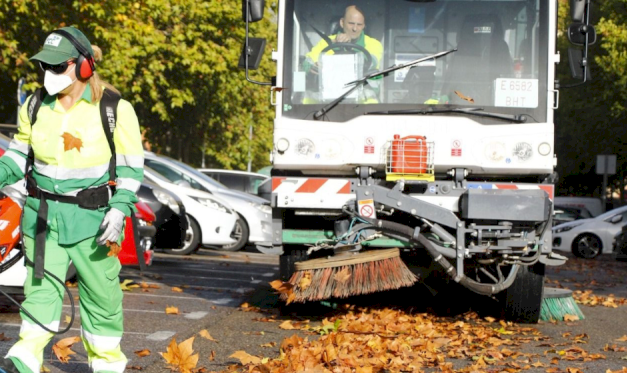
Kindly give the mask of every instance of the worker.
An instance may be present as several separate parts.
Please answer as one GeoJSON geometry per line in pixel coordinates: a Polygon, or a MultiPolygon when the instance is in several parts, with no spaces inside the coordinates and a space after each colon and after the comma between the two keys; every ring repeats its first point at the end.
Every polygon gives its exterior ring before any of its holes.
{"type": "Polygon", "coordinates": [[[91,44],[84,34],[74,27],[65,27],[48,34],[41,51],[32,57],[44,72],[45,91],[35,120],[31,123],[28,108],[33,106],[33,95],[19,111],[18,130],[7,151],[0,159],[0,187],[18,182],[27,176],[29,192],[24,209],[22,224],[27,273],[24,287],[25,299],[22,305],[32,316],[21,313],[22,323],[18,340],[0,362],[0,373],[40,373],[44,349],[55,335],[48,330],[59,331],[64,292],[61,284],[52,279],[44,270],[64,280],[70,260],[76,266],[81,320],[81,336],[92,372],[100,373],[123,372],[128,361],[120,347],[123,330],[122,292],[119,283],[120,263],[115,252],[121,242],[125,218],[135,211],[136,193],[143,178],[143,152],[137,115],[130,103],[122,99],[118,102],[115,114],[114,128],[111,145],[103,127],[100,109],[103,97],[120,93],[98,76],[95,63],[101,59],[102,51],[91,44]],[[38,275],[38,259],[43,256],[43,275],[38,275]],[[28,173],[29,153],[32,148],[32,170],[28,173]],[[45,206],[48,212],[42,218],[41,213],[45,206]]]}
{"type": "MultiPolygon", "coordinates": [[[[365,35],[364,30],[366,26],[365,17],[361,9],[356,6],[352,5],[346,8],[344,16],[339,21],[342,32],[334,35],[330,35],[329,39],[336,43],[349,43],[358,45],[365,48],[372,57],[372,64],[371,68],[379,68],[383,53],[383,48],[381,43],[377,40],[369,36],[365,35]]],[[[329,45],[325,40],[321,40],[310,52],[306,54],[306,59],[303,66],[306,72],[310,72],[316,74],[318,73],[318,63],[321,52],[329,45]]],[[[333,54],[334,50],[329,50],[327,54],[333,54]]]]}

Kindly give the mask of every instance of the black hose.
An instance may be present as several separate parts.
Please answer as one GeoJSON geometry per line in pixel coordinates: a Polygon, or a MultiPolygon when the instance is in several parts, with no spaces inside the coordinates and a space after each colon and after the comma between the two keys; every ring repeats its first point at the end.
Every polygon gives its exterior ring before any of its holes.
{"type": "MultiPolygon", "coordinates": [[[[18,302],[12,297],[0,289],[0,294],[4,295],[8,299],[13,303],[19,307],[21,311],[40,327],[46,331],[52,333],[56,335],[65,333],[71,329],[75,317],[74,300],[69,288],[65,285],[65,281],[63,281],[53,274],[48,271],[44,269],[44,274],[51,277],[62,285],[68,295],[71,305],[71,314],[69,323],[66,328],[60,331],[54,331],[50,329],[45,326],[30,313],[18,302]]],[[[34,263],[24,254],[24,259],[25,263],[31,266],[34,266],[34,263]]]]}
{"type": "Polygon", "coordinates": [[[366,218],[362,217],[365,220],[370,222],[378,229],[392,231],[409,238],[409,242],[419,243],[423,245],[433,260],[442,266],[447,274],[455,281],[467,288],[479,294],[486,295],[492,295],[500,292],[508,288],[514,281],[520,266],[517,264],[512,265],[511,271],[506,279],[502,282],[495,284],[484,284],[473,280],[462,274],[458,274],[456,268],[448,262],[444,256],[438,251],[433,243],[421,234],[415,237],[415,229],[411,227],[394,222],[383,220],[366,218]]]}

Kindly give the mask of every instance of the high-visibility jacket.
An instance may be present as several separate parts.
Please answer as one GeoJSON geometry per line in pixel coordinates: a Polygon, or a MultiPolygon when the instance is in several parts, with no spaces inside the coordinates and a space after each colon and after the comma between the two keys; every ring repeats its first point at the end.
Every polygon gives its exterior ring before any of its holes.
{"type": "MultiPolygon", "coordinates": [[[[369,52],[373,59],[372,66],[370,67],[378,69],[383,56],[383,48],[381,43],[377,40],[366,35],[363,31],[354,44],[364,47],[369,52]]],[[[328,46],[327,42],[323,39],[306,54],[305,70],[308,71],[310,66],[318,62],[320,54],[324,48],[328,46]]],[[[337,35],[331,35],[328,39],[333,40],[337,39],[337,35]]],[[[334,54],[333,49],[327,52],[327,54],[334,54]]]]}
{"type": "MultiPolygon", "coordinates": [[[[92,102],[90,86],[88,84],[82,96],[67,112],[55,96],[46,96],[37,114],[37,122],[33,127],[29,120],[26,104],[20,109],[18,121],[18,132],[11,142],[8,150],[0,159],[0,188],[17,182],[24,178],[27,156],[31,147],[34,152],[33,176],[39,188],[49,193],[74,196],[82,190],[100,186],[107,183],[109,179],[108,171],[111,153],[101,120],[99,103],[92,102]]],[[[138,201],[136,194],[143,179],[143,151],[138,121],[135,111],[128,101],[120,100],[117,109],[117,123],[113,137],[116,155],[116,190],[107,205],[118,209],[128,216],[135,210],[134,203],[138,201]]],[[[49,201],[48,222],[56,218],[60,244],[72,244],[96,235],[108,207],[97,210],[83,209],[77,205],[49,201]]],[[[22,224],[23,233],[30,238],[35,238],[37,214],[40,201],[27,196],[22,224]]]]}

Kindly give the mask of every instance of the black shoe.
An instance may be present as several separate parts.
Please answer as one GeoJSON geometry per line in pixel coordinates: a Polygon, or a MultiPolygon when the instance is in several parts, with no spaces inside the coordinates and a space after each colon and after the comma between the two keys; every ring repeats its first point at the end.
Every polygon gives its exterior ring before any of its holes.
{"type": "Polygon", "coordinates": [[[20,373],[15,366],[13,362],[9,359],[3,359],[1,360],[0,361],[0,373],[20,373]]]}

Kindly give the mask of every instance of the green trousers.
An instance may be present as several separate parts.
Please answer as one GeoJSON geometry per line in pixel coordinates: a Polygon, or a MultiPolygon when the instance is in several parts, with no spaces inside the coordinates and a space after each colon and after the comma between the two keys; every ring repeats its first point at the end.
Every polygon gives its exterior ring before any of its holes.
{"type": "MultiPolygon", "coordinates": [[[[99,373],[123,373],[127,360],[120,348],[120,343],[123,332],[123,322],[122,293],[119,283],[119,273],[122,266],[116,256],[108,257],[109,248],[97,245],[95,237],[70,245],[60,245],[54,223],[52,223],[46,238],[45,269],[64,281],[71,260],[77,271],[82,340],[88,355],[89,364],[93,371],[99,373]]],[[[27,264],[27,277],[24,285],[25,299],[22,306],[42,324],[52,330],[59,330],[64,293],[62,285],[47,275],[43,280],[35,279],[33,267],[27,264]]],[[[43,351],[55,334],[45,331],[22,312],[22,323],[18,342],[13,345],[6,357],[11,359],[21,373],[39,373],[43,360],[43,351]]],[[[34,256],[35,239],[24,236],[25,255],[32,260],[34,256]]],[[[66,314],[71,311],[67,309],[66,314]]]]}

